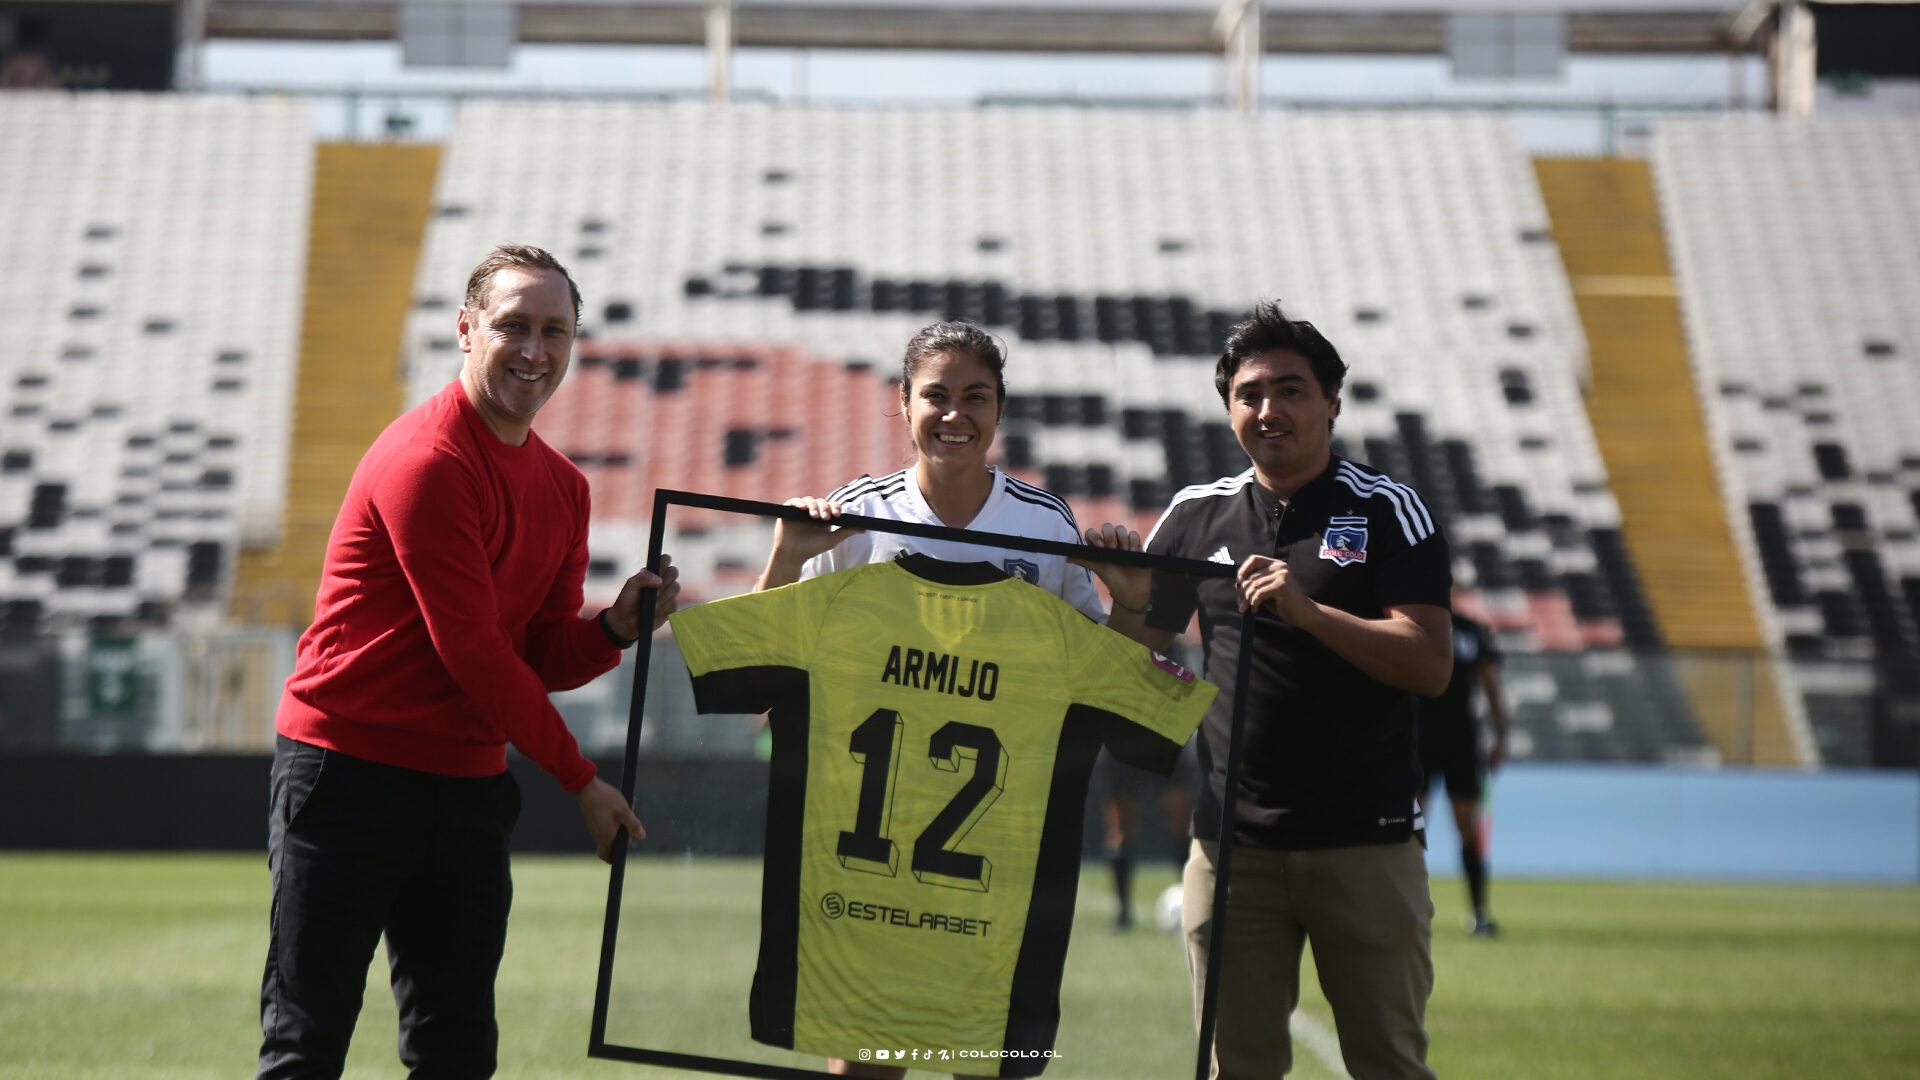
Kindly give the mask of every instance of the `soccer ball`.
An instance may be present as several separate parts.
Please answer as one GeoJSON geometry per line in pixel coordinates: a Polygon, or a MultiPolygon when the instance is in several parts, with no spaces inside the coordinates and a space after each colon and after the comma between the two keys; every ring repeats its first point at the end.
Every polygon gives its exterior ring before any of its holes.
{"type": "Polygon", "coordinates": [[[1164,889],[1155,903],[1155,923],[1161,930],[1171,933],[1178,933],[1181,929],[1183,886],[1179,883],[1174,883],[1164,889]]]}

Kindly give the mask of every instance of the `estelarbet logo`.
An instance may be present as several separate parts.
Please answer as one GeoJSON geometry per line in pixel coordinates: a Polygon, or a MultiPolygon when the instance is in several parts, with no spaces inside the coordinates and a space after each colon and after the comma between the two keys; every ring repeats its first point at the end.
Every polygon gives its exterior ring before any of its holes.
{"type": "Polygon", "coordinates": [[[822,913],[829,919],[839,919],[846,914],[847,904],[843,896],[835,891],[825,895],[822,899],[820,905],[822,913]]]}

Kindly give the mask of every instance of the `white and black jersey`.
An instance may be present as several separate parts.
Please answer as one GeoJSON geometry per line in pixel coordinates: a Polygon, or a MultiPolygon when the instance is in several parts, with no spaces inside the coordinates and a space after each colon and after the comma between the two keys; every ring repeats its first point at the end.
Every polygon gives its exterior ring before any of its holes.
{"type": "MultiPolygon", "coordinates": [[[[1420,825],[1417,806],[1416,697],[1368,676],[1311,635],[1265,612],[1259,615],[1245,725],[1236,835],[1238,842],[1276,849],[1320,848],[1403,841],[1420,825]]],[[[1416,493],[1373,469],[1335,457],[1325,472],[1299,489],[1284,506],[1248,472],[1179,491],[1147,539],[1148,552],[1235,565],[1256,554],[1284,558],[1311,599],[1364,618],[1382,618],[1386,607],[1413,604],[1449,606],[1451,577],[1447,542],[1416,493]]],[[[1208,679],[1222,688],[1203,726],[1199,763],[1207,782],[1195,810],[1195,836],[1209,840],[1217,837],[1242,619],[1232,578],[1198,578],[1155,572],[1148,625],[1179,634],[1198,611],[1208,679]]]]}
{"type": "MultiPolygon", "coordinates": [[[[1104,624],[1107,618],[1089,570],[1068,563],[1064,557],[912,537],[901,534],[868,532],[854,536],[804,564],[801,579],[865,563],[890,561],[902,552],[912,552],[949,562],[988,562],[1010,576],[1021,578],[1067,601],[1093,621],[1104,624]]],[[[1083,541],[1071,509],[1061,497],[995,469],[991,494],[966,529],[1079,544],[1083,541]]],[[[842,512],[892,520],[942,526],[918,487],[915,469],[910,467],[882,477],[864,476],[832,492],[827,500],[841,504],[842,512]]]]}

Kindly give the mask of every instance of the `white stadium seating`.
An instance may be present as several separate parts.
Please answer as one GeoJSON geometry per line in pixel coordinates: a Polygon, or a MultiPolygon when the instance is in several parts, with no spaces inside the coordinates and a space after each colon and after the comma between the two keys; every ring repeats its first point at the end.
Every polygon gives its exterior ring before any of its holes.
{"type": "Polygon", "coordinates": [[[289,415],[298,343],[313,152],[307,109],[286,101],[105,94],[13,94],[0,96],[0,203],[13,257],[0,264],[0,323],[16,330],[0,363],[0,539],[0,603],[13,618],[74,620],[172,612],[182,600],[211,609],[222,601],[239,545],[271,542],[280,527],[286,480],[289,415]]]}
{"type": "MultiPolygon", "coordinates": [[[[1521,653],[1659,645],[1619,534],[1620,518],[1581,398],[1587,349],[1530,162],[1505,116],[1456,112],[1284,112],[1263,115],[1065,108],[853,109],[472,100],[464,105],[443,158],[406,341],[413,400],[430,395],[459,369],[451,322],[467,270],[496,242],[537,243],[566,261],[587,298],[579,369],[543,417],[539,429],[586,468],[596,493],[594,588],[608,592],[640,562],[652,489],[675,486],[771,500],[828,490],[857,472],[897,469],[907,446],[883,388],[910,334],[949,313],[982,320],[1008,342],[1010,399],[1000,446],[1007,467],[1070,497],[1087,525],[1107,518],[1149,527],[1175,489],[1246,468],[1210,379],[1221,336],[1261,298],[1277,298],[1328,334],[1352,366],[1337,434],[1343,450],[1417,486],[1450,531],[1469,598],[1521,653]],[[817,466],[794,474],[792,456],[817,466]]],[[[1541,662],[1519,711],[1541,755],[1658,758],[1698,750],[1682,694],[1620,650],[1613,663],[1541,662]],[[1595,722],[1594,698],[1621,700],[1618,729],[1595,722]]],[[[765,549],[764,531],[729,537],[710,515],[684,514],[665,544],[687,563],[692,592],[744,588],[765,549]]]]}
{"type": "Polygon", "coordinates": [[[1728,503],[1763,587],[1756,598],[1777,644],[1802,657],[1910,650],[1920,643],[1913,621],[1920,603],[1920,428],[1912,420],[1920,398],[1920,118],[1891,115],[1797,121],[1742,117],[1663,122],[1654,132],[1653,159],[1691,350],[1728,503]]]}
{"type": "MultiPolygon", "coordinates": [[[[402,352],[416,402],[458,371],[452,320],[468,270],[496,242],[538,243],[567,262],[588,299],[576,371],[541,421],[543,434],[582,464],[595,488],[593,590],[608,591],[639,562],[654,487],[683,487],[774,500],[899,467],[907,448],[887,387],[906,339],[923,324],[954,314],[981,320],[1008,342],[1010,397],[999,450],[1006,468],[1068,495],[1083,519],[1150,526],[1174,490],[1245,468],[1210,377],[1225,331],[1262,298],[1278,298],[1333,339],[1351,365],[1337,435],[1341,451],[1415,485],[1450,533],[1468,608],[1486,615],[1516,652],[1544,656],[1521,708],[1546,756],[1668,753],[1629,730],[1641,720],[1691,730],[1668,689],[1600,724],[1586,703],[1649,680],[1623,649],[1658,647],[1581,396],[1586,348],[1531,165],[1505,116],[1459,112],[1287,112],[1268,114],[1054,108],[850,109],[491,100],[465,103],[443,155],[402,352]]],[[[16,94],[0,100],[0,215],[36,258],[0,268],[0,314],[36,330],[0,361],[0,603],[14,624],[219,610],[239,546],[271,544],[282,515],[313,155],[305,109],[279,101],[16,94]]],[[[711,591],[750,582],[766,533],[687,513],[668,542],[711,591]]]]}
{"type": "MultiPolygon", "coordinates": [[[[1504,117],[1455,113],[1295,113],[1275,115],[1063,109],[841,110],[565,102],[468,102],[448,146],[418,280],[408,357],[416,401],[458,370],[450,319],[465,272],[491,244],[509,239],[548,247],[567,261],[588,298],[587,327],[599,341],[703,346],[796,345],[825,364],[866,361],[884,378],[913,330],[949,311],[982,316],[1010,341],[1009,387],[1017,399],[1006,430],[1037,469],[1108,466],[1097,491],[1068,491],[1085,505],[1149,521],[1175,487],[1242,467],[1229,452],[1184,464],[1118,422],[1132,410],[1179,410],[1198,428],[1225,420],[1209,380],[1219,332],[1263,297],[1277,297],[1327,331],[1353,367],[1340,434],[1357,457],[1366,439],[1399,440],[1401,414],[1418,413],[1426,439],[1466,443],[1483,486],[1504,489],[1530,522],[1503,522],[1491,501],[1462,514],[1456,530],[1565,570],[1592,570],[1586,545],[1550,541],[1538,518],[1580,530],[1618,527],[1618,515],[1579,395],[1585,347],[1529,163],[1504,117]],[[1101,423],[1045,418],[1044,398],[1095,396],[1101,423]],[[1123,309],[1119,326],[1100,326],[1101,303],[1123,309]]],[[[827,419],[829,401],[781,403],[802,415],[737,417],[747,427],[827,419]]]]}

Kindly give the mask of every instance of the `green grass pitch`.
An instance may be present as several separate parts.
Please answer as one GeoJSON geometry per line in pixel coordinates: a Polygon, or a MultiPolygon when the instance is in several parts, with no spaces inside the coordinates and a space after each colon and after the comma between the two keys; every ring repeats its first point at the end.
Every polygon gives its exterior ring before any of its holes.
{"type": "MultiPolygon", "coordinates": [[[[1433,1065],[1443,1078],[1920,1078],[1920,888],[1496,881],[1495,906],[1508,934],[1497,942],[1471,941],[1460,929],[1459,882],[1435,880],[1437,990],[1429,1010],[1433,1065]]],[[[50,855],[0,854],[0,1075],[9,1078],[206,1078],[250,1075],[257,1037],[257,996],[268,904],[263,858],[181,855],[50,855]]],[[[522,857],[516,861],[517,903],[499,989],[503,1078],[682,1077],[698,1075],[587,1059],[585,1053],[607,872],[588,858],[522,857]]],[[[1174,939],[1146,928],[1116,935],[1104,868],[1088,864],[1063,996],[1064,1024],[1050,1078],[1191,1077],[1193,1047],[1182,957],[1174,939]]],[[[751,961],[752,938],[725,928],[752,925],[756,869],[737,863],[637,859],[631,880],[642,885],[626,917],[659,931],[640,938],[650,976],[621,971],[636,982],[620,1024],[643,1024],[660,1042],[719,1040],[740,1021],[714,1012],[740,995],[728,972],[751,961]]],[[[394,1010],[377,957],[348,1076],[397,1077],[394,1010]]],[[[1138,875],[1142,911],[1172,878],[1171,867],[1145,867],[1138,875]]],[[[1293,1075],[1314,1080],[1342,1075],[1303,1044],[1293,1075]]],[[[1331,1019],[1308,971],[1302,1016],[1326,1032],[1331,1019]]]]}

